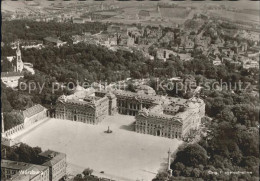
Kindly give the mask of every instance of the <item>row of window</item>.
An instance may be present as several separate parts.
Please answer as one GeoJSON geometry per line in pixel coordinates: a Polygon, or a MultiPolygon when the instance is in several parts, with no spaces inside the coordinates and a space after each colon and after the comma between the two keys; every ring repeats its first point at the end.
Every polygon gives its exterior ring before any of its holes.
{"type": "Polygon", "coordinates": [[[77,116],[75,115],[74,117],[69,115],[65,117],[64,116],[63,114],[56,114],[56,118],[61,119],[66,119],[70,120],[77,121],[85,123],[90,123],[92,124],[93,123],[94,125],[95,119],[92,118],[94,117],[85,117],[77,116]]]}
{"type": "Polygon", "coordinates": [[[171,127],[167,127],[155,125],[149,125],[149,123],[147,127],[144,123],[143,125],[136,125],[137,129],[139,127],[151,129],[155,129],[160,128],[161,129],[168,128],[170,130],[178,130],[180,129],[173,126],[171,127]]]}
{"type": "Polygon", "coordinates": [[[130,115],[134,116],[138,114],[138,111],[135,111],[124,109],[119,108],[118,111],[120,114],[130,115]]]}
{"type": "Polygon", "coordinates": [[[128,104],[130,109],[135,109],[140,110],[142,107],[145,108],[143,107],[148,108],[151,106],[149,104],[145,104],[143,103],[141,107],[141,104],[129,103],[127,101],[123,100],[118,100],[117,103],[118,108],[119,107],[123,107],[128,108],[128,104]]]}
{"type": "MultiPolygon", "coordinates": [[[[66,111],[65,114],[69,116],[71,116],[75,114],[79,115],[83,115],[86,116],[84,115],[88,116],[92,116],[96,115],[93,113],[83,112],[79,112],[75,113],[75,112],[66,111]]],[[[56,114],[64,114],[64,112],[62,111],[56,111],[56,114]]]]}
{"type": "Polygon", "coordinates": [[[138,129],[136,132],[144,134],[149,134],[151,135],[164,137],[173,138],[181,138],[181,133],[179,132],[172,132],[172,136],[171,134],[166,132],[154,131],[148,130],[147,133],[146,133],[144,129],[138,129]]]}
{"type": "Polygon", "coordinates": [[[54,169],[53,167],[53,172],[55,173],[59,172],[59,171],[64,169],[66,167],[66,163],[64,160],[55,165],[54,169]]]}

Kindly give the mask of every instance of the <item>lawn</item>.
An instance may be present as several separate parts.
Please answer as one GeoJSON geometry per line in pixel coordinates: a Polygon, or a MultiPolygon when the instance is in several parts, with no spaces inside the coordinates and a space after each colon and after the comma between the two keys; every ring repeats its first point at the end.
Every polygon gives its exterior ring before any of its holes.
{"type": "Polygon", "coordinates": [[[167,152],[170,147],[172,151],[175,151],[182,142],[176,139],[172,140],[167,138],[158,137],[150,135],[146,135],[134,132],[132,124],[134,121],[134,117],[130,116],[117,115],[107,117],[103,122],[98,125],[93,125],[65,120],[51,119],[18,139],[32,146],[40,146],[43,150],[50,149],[67,153],[68,171],[71,174],[81,173],[83,169],[88,167],[94,170],[95,175],[116,179],[114,180],[145,180],[149,181],[154,178],[159,169],[166,169],[167,156],[167,152]],[[105,133],[108,127],[108,125],[113,132],[110,134],[105,133]],[[99,173],[104,170],[103,174],[99,173]]]}

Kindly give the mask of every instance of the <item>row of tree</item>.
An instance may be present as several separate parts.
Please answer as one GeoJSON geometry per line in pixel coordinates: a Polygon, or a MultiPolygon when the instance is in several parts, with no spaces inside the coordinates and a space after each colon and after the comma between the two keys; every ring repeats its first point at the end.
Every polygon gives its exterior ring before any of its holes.
{"type": "Polygon", "coordinates": [[[1,144],[1,157],[4,159],[15,161],[23,162],[27,163],[36,164],[41,164],[41,160],[39,156],[39,153],[43,152],[42,151],[40,147],[30,147],[29,145],[22,143],[19,146],[15,147],[11,147],[5,146],[1,144]]]}
{"type": "Polygon", "coordinates": [[[28,20],[14,20],[10,21],[4,21],[2,24],[2,41],[6,44],[10,44],[8,43],[18,40],[16,39],[29,40],[43,40],[43,38],[51,36],[55,37],[59,37],[62,41],[66,41],[67,42],[71,41],[71,36],[73,35],[77,35],[81,34],[85,32],[96,33],[106,30],[107,26],[107,25],[103,23],[93,22],[87,22],[83,24],[75,24],[67,22],[65,23],[60,23],[52,21],[48,22],[39,22],[28,20]]]}

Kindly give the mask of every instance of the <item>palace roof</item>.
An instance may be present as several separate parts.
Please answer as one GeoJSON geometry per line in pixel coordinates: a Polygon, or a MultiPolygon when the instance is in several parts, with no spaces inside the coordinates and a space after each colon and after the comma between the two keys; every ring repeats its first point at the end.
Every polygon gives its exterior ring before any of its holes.
{"type": "Polygon", "coordinates": [[[177,117],[171,115],[155,112],[154,112],[151,110],[149,110],[145,108],[144,108],[138,112],[138,115],[141,115],[146,117],[150,117],[159,118],[163,120],[174,121],[181,123],[182,123],[181,119],[177,117]]]}
{"type": "Polygon", "coordinates": [[[148,117],[154,117],[166,120],[178,121],[181,122],[188,117],[193,115],[192,113],[197,110],[198,110],[201,105],[204,104],[203,100],[193,97],[195,98],[187,99],[189,100],[181,99],[177,99],[177,103],[176,105],[173,101],[171,104],[165,105],[167,104],[161,105],[157,105],[152,107],[149,109],[143,108],[143,109],[139,111],[138,115],[142,115],[148,117]],[[177,114],[171,115],[163,112],[166,111],[170,111],[175,113],[177,114]],[[186,109],[184,111],[180,111],[180,108],[183,107],[186,109]],[[163,110],[164,111],[160,111],[160,106],[161,106],[161,110],[163,110]]]}
{"type": "Polygon", "coordinates": [[[23,114],[24,118],[28,118],[33,116],[39,113],[45,109],[42,105],[38,104],[36,105],[35,105],[23,111],[23,114]]]}
{"type": "Polygon", "coordinates": [[[117,96],[133,98],[138,99],[139,99],[141,103],[142,99],[143,101],[147,101],[152,102],[156,104],[160,102],[164,105],[174,104],[175,105],[187,105],[188,100],[186,99],[173,97],[169,97],[157,95],[154,95],[140,94],[128,91],[119,90],[115,90],[114,93],[117,96]]]}
{"type": "Polygon", "coordinates": [[[58,98],[58,100],[64,103],[65,102],[75,104],[84,105],[88,106],[93,107],[100,103],[100,101],[102,101],[109,98],[105,97],[93,95],[96,91],[94,89],[90,88],[89,89],[85,89],[77,91],[73,94],[68,96],[62,95],[62,96],[58,98]]]}
{"type": "Polygon", "coordinates": [[[116,90],[115,89],[114,94],[118,96],[122,96],[132,98],[140,99],[149,101],[153,102],[155,101],[159,101],[161,100],[161,96],[153,95],[154,96],[144,94],[140,94],[128,91],[116,90]]]}

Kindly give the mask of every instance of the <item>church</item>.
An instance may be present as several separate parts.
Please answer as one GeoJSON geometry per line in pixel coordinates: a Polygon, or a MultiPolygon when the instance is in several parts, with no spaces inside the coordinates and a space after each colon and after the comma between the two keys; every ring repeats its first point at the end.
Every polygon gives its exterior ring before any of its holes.
{"type": "MultiPolygon", "coordinates": [[[[21,51],[18,42],[18,44],[16,52],[16,58],[15,56],[11,57],[7,57],[7,60],[11,62],[13,62],[13,71],[9,72],[1,72],[1,79],[4,84],[9,87],[17,87],[18,85],[18,80],[23,77],[24,77],[23,72],[22,72],[24,68],[24,64],[22,60],[21,51]]],[[[1,61],[3,61],[2,59],[1,61]]]]}

